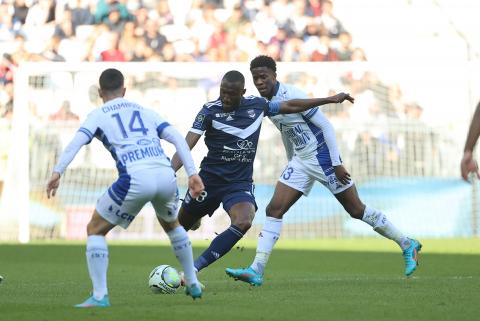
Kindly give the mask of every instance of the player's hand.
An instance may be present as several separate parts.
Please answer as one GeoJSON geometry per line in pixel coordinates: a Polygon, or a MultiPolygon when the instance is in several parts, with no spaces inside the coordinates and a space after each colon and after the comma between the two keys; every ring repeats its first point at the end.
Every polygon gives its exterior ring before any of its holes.
{"type": "Polygon", "coordinates": [[[338,180],[339,181],[344,185],[350,183],[351,179],[350,175],[343,165],[339,165],[334,167],[335,174],[338,180]]]}
{"type": "Polygon", "coordinates": [[[48,198],[53,197],[56,195],[56,192],[60,184],[60,174],[56,172],[53,172],[51,177],[47,184],[47,190],[46,188],[47,196],[48,198]]]}
{"type": "Polygon", "coordinates": [[[188,178],[188,181],[189,193],[192,198],[197,198],[205,188],[203,182],[201,178],[198,174],[194,174],[188,178]]]}
{"type": "Polygon", "coordinates": [[[343,92],[336,95],[330,97],[328,98],[332,100],[332,103],[341,103],[346,100],[347,100],[352,103],[354,103],[354,98],[349,95],[348,93],[343,93],[343,92]]]}
{"type": "Polygon", "coordinates": [[[475,173],[478,179],[479,178],[480,180],[480,172],[476,160],[474,159],[471,151],[465,151],[461,163],[461,174],[463,179],[468,182],[468,177],[470,173],[475,173]]]}

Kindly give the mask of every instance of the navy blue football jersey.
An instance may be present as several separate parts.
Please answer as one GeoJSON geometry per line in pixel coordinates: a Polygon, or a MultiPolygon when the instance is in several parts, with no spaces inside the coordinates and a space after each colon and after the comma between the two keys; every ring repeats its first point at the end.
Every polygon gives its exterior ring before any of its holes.
{"type": "Polygon", "coordinates": [[[263,98],[254,96],[247,96],[242,98],[240,105],[237,109],[229,112],[224,111],[221,100],[219,99],[205,104],[197,115],[190,131],[201,135],[205,133],[205,141],[208,151],[200,166],[202,174],[207,175],[209,183],[219,184],[232,183],[252,183],[253,169],[253,163],[255,158],[263,117],[277,115],[280,107],[280,102],[270,102],[263,98]]]}

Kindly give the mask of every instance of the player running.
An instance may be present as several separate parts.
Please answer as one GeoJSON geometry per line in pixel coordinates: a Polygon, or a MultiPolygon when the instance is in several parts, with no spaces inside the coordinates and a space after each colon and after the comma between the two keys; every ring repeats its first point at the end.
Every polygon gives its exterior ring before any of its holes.
{"type": "MultiPolygon", "coordinates": [[[[405,265],[405,275],[410,276],[416,269],[418,262],[417,255],[422,246],[418,241],[407,237],[394,226],[381,211],[367,206],[360,200],[355,185],[348,172],[342,164],[341,158],[337,147],[334,128],[318,108],[311,111],[286,115],[275,115],[268,117],[280,131],[287,152],[288,164],[278,180],[273,196],[266,209],[266,220],[263,228],[259,235],[255,259],[248,268],[233,269],[227,267],[226,272],[229,276],[256,286],[262,285],[264,270],[274,246],[280,236],[282,225],[282,218],[293,204],[303,195],[308,195],[315,181],[321,182],[334,195],[351,217],[361,220],[370,225],[379,234],[396,242],[402,248],[405,265]]],[[[276,62],[269,56],[259,56],[251,61],[250,68],[255,85],[262,97],[274,102],[283,101],[294,98],[304,98],[308,96],[296,87],[278,82],[276,78],[276,62]]]]}
{"type": "MultiPolygon", "coordinates": [[[[233,70],[226,73],[222,79],[220,87],[220,97],[216,100],[205,104],[196,117],[191,128],[186,137],[187,144],[192,149],[204,133],[205,143],[208,149],[208,153],[201,163],[201,169],[199,173],[205,185],[205,189],[197,198],[188,191],[179,212],[179,222],[187,231],[205,215],[212,215],[221,203],[231,219],[231,226],[213,239],[210,245],[194,262],[195,269],[199,271],[216,261],[230,250],[243,236],[251,226],[257,207],[254,196],[253,173],[253,166],[263,117],[281,114],[302,112],[313,107],[331,103],[340,103],[347,100],[353,103],[353,98],[347,94],[341,93],[328,98],[298,99],[283,101],[268,102],[265,98],[250,96],[244,97],[245,91],[245,79],[241,73],[233,70]]],[[[183,164],[176,153],[172,159],[173,170],[178,170],[183,164]]],[[[316,113],[317,107],[304,113],[311,116],[316,113]]]]}
{"type": "Polygon", "coordinates": [[[93,293],[86,301],[75,306],[81,308],[110,306],[107,285],[107,272],[109,256],[105,235],[114,227],[118,225],[126,229],[147,202],[151,202],[156,212],[157,218],[168,235],[175,253],[185,272],[186,284],[186,293],[194,299],[202,297],[202,289],[194,271],[191,243],[185,229],[179,225],[177,214],[178,192],[175,174],[167,157],[164,152],[160,143],[160,138],[174,144],[187,172],[189,192],[193,197],[198,197],[204,188],[202,180],[197,173],[190,151],[184,139],[172,126],[153,111],[123,98],[125,93],[124,78],[121,72],[115,69],[104,70],[99,79],[99,94],[105,104],[91,112],[61,156],[47,185],[47,198],[54,197],[60,183],[60,177],[82,146],[90,143],[94,137],[100,140],[116,162],[119,177],[98,200],[91,219],[87,226],[87,236],[86,255],[89,274],[93,285],[93,293]]]}

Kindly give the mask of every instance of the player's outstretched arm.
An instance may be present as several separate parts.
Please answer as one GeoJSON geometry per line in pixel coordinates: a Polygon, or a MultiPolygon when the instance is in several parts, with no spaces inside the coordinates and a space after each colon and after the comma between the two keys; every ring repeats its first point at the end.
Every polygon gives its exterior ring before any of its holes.
{"type": "Polygon", "coordinates": [[[189,177],[188,180],[189,193],[193,198],[197,198],[205,188],[203,182],[201,178],[198,174],[194,174],[189,177]]]}
{"type": "Polygon", "coordinates": [[[62,153],[59,159],[57,164],[55,166],[51,177],[47,184],[46,190],[48,198],[56,196],[56,192],[60,184],[60,178],[63,173],[74,158],[82,146],[88,143],[90,139],[84,132],[78,131],[75,135],[71,142],[70,142],[62,153]]]}
{"type": "Polygon", "coordinates": [[[280,105],[279,113],[283,114],[296,113],[302,112],[314,107],[332,103],[341,103],[346,100],[351,101],[349,102],[354,103],[354,98],[347,93],[342,92],[336,95],[325,98],[300,99],[294,99],[281,102],[280,105]]]}
{"type": "Polygon", "coordinates": [[[463,157],[461,161],[461,175],[464,180],[468,181],[468,175],[471,173],[475,173],[479,179],[480,178],[480,174],[477,162],[476,161],[473,156],[473,151],[478,139],[480,135],[480,101],[477,106],[469,128],[465,145],[463,157]]]}
{"type": "MultiPolygon", "coordinates": [[[[201,136],[200,134],[194,133],[189,131],[186,136],[185,140],[190,150],[194,149],[193,148],[197,143],[201,136]]],[[[171,163],[174,170],[176,172],[182,167],[183,163],[177,151],[172,158],[171,163]]]]}

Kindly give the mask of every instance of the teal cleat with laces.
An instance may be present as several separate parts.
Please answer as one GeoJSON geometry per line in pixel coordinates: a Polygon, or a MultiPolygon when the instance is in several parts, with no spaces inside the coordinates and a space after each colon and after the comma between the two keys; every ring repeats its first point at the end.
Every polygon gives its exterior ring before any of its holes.
{"type": "Polygon", "coordinates": [[[109,299],[108,295],[105,295],[102,299],[98,300],[92,295],[87,299],[83,303],[75,305],[74,307],[80,308],[84,308],[103,307],[109,307],[110,305],[109,299]]]}
{"type": "Polygon", "coordinates": [[[202,297],[202,288],[200,284],[198,283],[194,283],[190,285],[188,285],[186,286],[185,293],[193,298],[193,300],[197,299],[202,297]]]}
{"type": "Polygon", "coordinates": [[[226,274],[235,279],[236,280],[240,280],[244,282],[248,283],[253,286],[261,286],[263,283],[263,275],[262,275],[258,273],[250,267],[243,269],[242,268],[238,269],[226,268],[226,274]]]}
{"type": "Polygon", "coordinates": [[[405,264],[405,274],[407,277],[412,275],[413,273],[416,269],[418,265],[418,253],[421,251],[422,245],[420,242],[414,239],[410,239],[410,246],[406,249],[403,252],[403,256],[405,264]]]}

